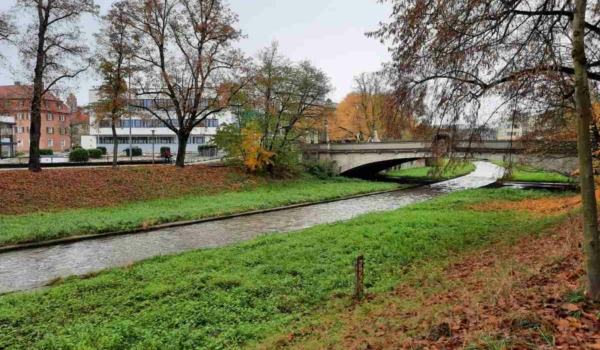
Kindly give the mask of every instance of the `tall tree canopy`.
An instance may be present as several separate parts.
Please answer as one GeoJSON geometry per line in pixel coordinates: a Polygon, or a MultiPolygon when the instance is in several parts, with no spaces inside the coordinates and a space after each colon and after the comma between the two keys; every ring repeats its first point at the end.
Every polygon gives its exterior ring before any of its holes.
{"type": "Polygon", "coordinates": [[[250,78],[248,61],[240,51],[231,45],[243,38],[242,32],[236,28],[238,17],[230,8],[226,0],[124,0],[127,16],[124,20],[135,45],[133,52],[134,63],[142,69],[142,73],[136,76],[130,88],[135,90],[136,100],[154,100],[153,105],[132,103],[133,107],[139,109],[160,120],[177,135],[179,143],[176,162],[177,167],[184,167],[186,148],[192,130],[197,127],[206,119],[232,106],[232,102],[250,78]]]}
{"type": "Polygon", "coordinates": [[[600,239],[597,226],[597,212],[591,156],[590,128],[592,121],[590,86],[596,90],[600,75],[600,4],[596,1],[588,5],[587,0],[524,0],[506,1],[484,0],[390,0],[394,6],[391,21],[382,25],[378,31],[368,34],[391,44],[393,63],[389,68],[395,77],[396,97],[401,104],[426,103],[430,108],[426,116],[430,119],[436,118],[439,125],[465,122],[475,125],[482,123],[481,118],[493,118],[496,112],[515,112],[532,114],[555,110],[562,114],[567,109],[576,110],[584,219],[585,248],[587,253],[588,291],[591,299],[600,300],[600,239]],[[497,105],[493,111],[483,111],[482,106],[494,97],[497,105]]]}
{"type": "Polygon", "coordinates": [[[80,28],[80,19],[86,14],[97,15],[99,10],[92,0],[18,0],[17,8],[31,19],[26,28],[21,28],[18,44],[27,80],[33,82],[33,93],[31,104],[30,148],[29,167],[31,171],[41,171],[40,154],[41,112],[41,105],[43,96],[53,90],[57,89],[64,80],[76,77],[91,66],[91,58],[80,28]]]}

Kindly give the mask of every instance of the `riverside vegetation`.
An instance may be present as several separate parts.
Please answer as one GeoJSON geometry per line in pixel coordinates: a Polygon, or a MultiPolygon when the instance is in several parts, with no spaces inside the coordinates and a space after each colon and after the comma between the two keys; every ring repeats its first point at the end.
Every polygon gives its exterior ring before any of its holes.
{"type": "Polygon", "coordinates": [[[162,349],[197,348],[216,349],[258,346],[264,340],[282,333],[289,340],[286,330],[319,321],[322,315],[352,306],[353,260],[363,254],[367,260],[365,285],[368,293],[387,293],[402,284],[413,280],[409,277],[431,272],[431,267],[445,267],[450,260],[496,243],[514,243],[521,239],[538,236],[549,226],[562,220],[567,212],[544,215],[499,206],[489,210],[485,205],[490,202],[516,203],[549,197],[554,204],[557,196],[547,192],[495,189],[464,191],[390,212],[368,214],[346,222],[319,226],[286,235],[271,235],[226,248],[201,250],[168,257],[158,257],[123,268],[112,269],[83,277],[72,277],[60,282],[46,290],[34,293],[15,293],[0,297],[0,348],[16,349],[71,348],[118,349],[162,349]]]}

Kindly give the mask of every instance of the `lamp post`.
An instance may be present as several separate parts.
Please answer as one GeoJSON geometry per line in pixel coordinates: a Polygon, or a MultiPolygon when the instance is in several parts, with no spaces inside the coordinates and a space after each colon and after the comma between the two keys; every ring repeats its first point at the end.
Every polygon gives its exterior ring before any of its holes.
{"type": "Polygon", "coordinates": [[[153,129],[151,130],[152,134],[152,163],[154,166],[155,162],[155,130],[153,129]]]}

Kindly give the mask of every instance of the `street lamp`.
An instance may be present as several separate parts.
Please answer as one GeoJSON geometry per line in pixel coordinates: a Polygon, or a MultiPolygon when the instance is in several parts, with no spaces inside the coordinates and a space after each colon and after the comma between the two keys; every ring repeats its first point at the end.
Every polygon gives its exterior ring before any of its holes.
{"type": "Polygon", "coordinates": [[[155,130],[153,129],[151,130],[152,134],[152,163],[154,166],[155,162],[155,130]]]}

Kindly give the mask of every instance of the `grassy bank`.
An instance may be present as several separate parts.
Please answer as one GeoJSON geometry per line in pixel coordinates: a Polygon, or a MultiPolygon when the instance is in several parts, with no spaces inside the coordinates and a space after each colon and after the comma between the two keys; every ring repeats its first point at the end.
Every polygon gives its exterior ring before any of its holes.
{"type": "Polygon", "coordinates": [[[257,187],[253,186],[245,190],[204,196],[199,195],[146,201],[102,208],[82,209],[24,215],[0,215],[0,246],[22,243],[42,241],[72,236],[132,229],[172,222],[194,220],[301,203],[332,199],[364,193],[380,191],[398,188],[398,185],[340,178],[325,180],[319,180],[312,178],[272,183],[267,183],[257,187]]]}
{"type": "Polygon", "coordinates": [[[461,164],[453,166],[447,166],[445,165],[438,168],[432,167],[423,167],[389,172],[384,175],[387,177],[419,180],[437,180],[450,179],[466,175],[474,171],[477,168],[471,163],[466,164],[461,164]]]}
{"type": "MultiPolygon", "coordinates": [[[[517,164],[513,164],[512,173],[506,175],[502,180],[506,181],[527,182],[536,182],[559,183],[566,183],[574,181],[566,176],[556,172],[547,171],[528,166],[517,164]]],[[[493,163],[503,167],[508,168],[508,164],[503,162],[493,161],[493,163]]]]}
{"type": "Polygon", "coordinates": [[[109,270],[87,278],[71,278],[43,292],[13,294],[0,297],[0,348],[17,349],[62,348],[125,349],[236,348],[285,331],[291,326],[335,305],[350,305],[353,280],[353,261],[359,254],[366,257],[366,286],[369,292],[388,291],[404,281],[407,270],[445,264],[448,258],[499,241],[509,241],[535,234],[560,219],[560,215],[549,217],[534,215],[526,211],[516,211],[508,207],[488,210],[489,202],[517,203],[526,199],[544,198],[548,193],[507,189],[466,191],[391,212],[369,214],[347,222],[320,226],[287,235],[272,235],[230,247],[192,252],[170,257],[158,257],[126,268],[109,270]]]}

